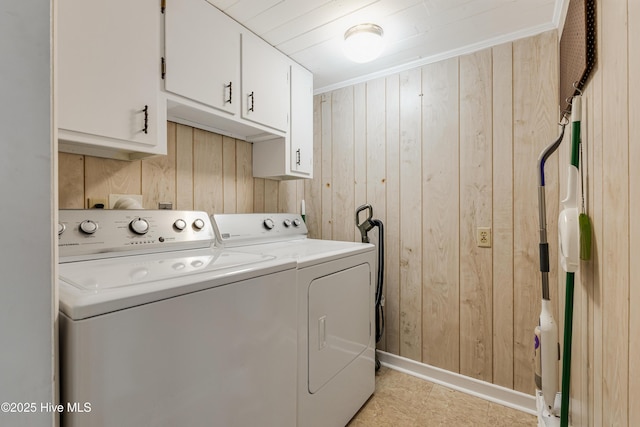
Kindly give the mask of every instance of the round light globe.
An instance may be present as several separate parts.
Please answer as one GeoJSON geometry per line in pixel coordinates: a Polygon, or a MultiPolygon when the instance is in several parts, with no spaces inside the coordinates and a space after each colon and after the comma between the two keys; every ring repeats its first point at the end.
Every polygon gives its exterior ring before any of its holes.
{"type": "Polygon", "coordinates": [[[383,31],[381,27],[375,24],[361,24],[350,28],[345,32],[344,39],[344,54],[351,60],[358,63],[364,63],[372,61],[380,55],[383,49],[383,31]]]}

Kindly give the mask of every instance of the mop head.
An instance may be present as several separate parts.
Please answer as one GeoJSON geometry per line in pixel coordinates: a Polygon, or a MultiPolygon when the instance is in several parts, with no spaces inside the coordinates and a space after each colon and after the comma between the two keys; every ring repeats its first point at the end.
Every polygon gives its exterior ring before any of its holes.
{"type": "Polygon", "coordinates": [[[553,409],[554,413],[552,413],[547,409],[545,403],[541,390],[536,389],[536,403],[538,418],[538,427],[560,427],[560,417],[553,414],[556,413],[560,413],[561,393],[557,392],[555,400],[554,409],[553,409]]]}
{"type": "Polygon", "coordinates": [[[582,213],[579,216],[580,240],[580,259],[584,261],[589,261],[591,258],[591,225],[589,217],[586,214],[582,213]]]}

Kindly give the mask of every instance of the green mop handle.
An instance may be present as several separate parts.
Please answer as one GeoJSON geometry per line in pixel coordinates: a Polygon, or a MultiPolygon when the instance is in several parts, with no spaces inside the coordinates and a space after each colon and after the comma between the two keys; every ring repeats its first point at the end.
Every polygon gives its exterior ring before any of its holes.
{"type": "MultiPolygon", "coordinates": [[[[572,336],[573,312],[574,288],[575,273],[571,272],[566,272],[566,287],[565,306],[563,347],[562,370],[561,412],[560,427],[568,427],[569,415],[571,360],[572,336]]],[[[581,102],[581,96],[574,96],[572,102],[572,132],[571,155],[571,165],[579,169],[579,152],[580,130],[581,102]]]]}
{"type": "Polygon", "coordinates": [[[568,427],[569,408],[570,381],[572,337],[574,286],[575,273],[566,272],[566,284],[564,328],[562,371],[561,404],[561,418],[560,423],[561,427],[568,427]]]}

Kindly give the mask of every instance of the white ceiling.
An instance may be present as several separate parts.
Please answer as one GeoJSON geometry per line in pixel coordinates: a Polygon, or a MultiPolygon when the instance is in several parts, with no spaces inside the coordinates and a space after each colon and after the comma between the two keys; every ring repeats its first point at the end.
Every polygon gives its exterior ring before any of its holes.
{"type": "Polygon", "coordinates": [[[416,66],[556,28],[569,0],[207,0],[214,5],[293,59],[313,72],[316,93],[321,92],[391,72],[416,66]],[[378,24],[384,29],[386,48],[379,58],[367,64],[352,63],[344,57],[341,46],[345,31],[353,25],[368,22],[378,24]]]}

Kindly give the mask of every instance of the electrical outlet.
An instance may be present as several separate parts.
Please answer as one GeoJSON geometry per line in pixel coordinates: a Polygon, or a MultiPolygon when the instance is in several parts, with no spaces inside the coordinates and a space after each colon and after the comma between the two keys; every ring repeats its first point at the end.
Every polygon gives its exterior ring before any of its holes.
{"type": "Polygon", "coordinates": [[[477,230],[476,239],[478,248],[479,247],[491,247],[492,243],[491,240],[491,227],[478,227],[477,230]]]}

